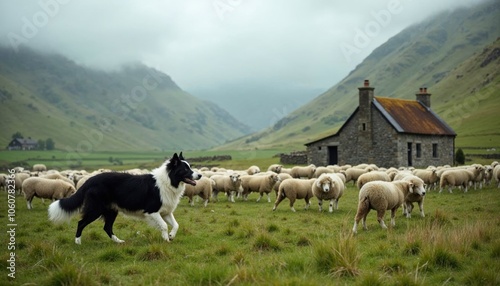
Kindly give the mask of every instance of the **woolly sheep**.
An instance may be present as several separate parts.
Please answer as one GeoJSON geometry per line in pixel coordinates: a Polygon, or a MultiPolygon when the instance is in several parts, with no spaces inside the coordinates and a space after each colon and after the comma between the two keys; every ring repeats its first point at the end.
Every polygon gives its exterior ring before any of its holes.
{"type": "MultiPolygon", "coordinates": [[[[405,201],[403,204],[403,215],[406,215],[407,218],[410,218],[413,207],[413,203],[418,203],[419,208],[421,217],[425,217],[423,206],[424,199],[425,197],[425,193],[422,195],[419,194],[414,192],[411,192],[405,195],[405,201]]],[[[402,180],[407,181],[414,183],[413,184],[418,186],[423,185],[425,189],[425,181],[418,177],[414,175],[409,175],[402,180]]]]}
{"type": "Polygon", "coordinates": [[[216,175],[211,177],[215,182],[215,186],[213,189],[213,197],[217,202],[218,200],[217,196],[219,192],[224,192],[227,196],[229,201],[234,203],[234,194],[239,191],[241,184],[241,179],[239,174],[235,173],[230,173],[232,174],[216,175]]]}
{"type": "Polygon", "coordinates": [[[305,209],[308,209],[310,205],[310,200],[313,196],[312,191],[312,186],[315,180],[316,179],[311,179],[307,180],[291,178],[283,181],[280,185],[278,195],[274,205],[273,210],[274,211],[280,203],[282,201],[287,197],[290,201],[290,207],[293,212],[295,212],[294,205],[296,199],[304,199],[306,203],[305,209]]]}
{"type": "Polygon", "coordinates": [[[490,185],[493,177],[493,167],[491,165],[487,165],[486,167],[485,165],[484,176],[484,181],[485,185],[490,185]]]}
{"type": "Polygon", "coordinates": [[[244,200],[247,200],[248,196],[251,192],[259,192],[260,196],[257,200],[258,203],[265,193],[266,194],[269,202],[271,202],[270,193],[273,189],[274,185],[279,181],[279,177],[276,173],[270,172],[272,173],[266,175],[260,176],[243,176],[241,179],[242,195],[244,200]]]}
{"type": "Polygon", "coordinates": [[[310,179],[314,177],[314,174],[316,170],[316,166],[314,164],[310,164],[309,166],[304,167],[298,166],[294,166],[291,170],[291,176],[294,178],[306,178],[310,179]]]}
{"type": "Polygon", "coordinates": [[[357,180],[358,180],[359,176],[365,173],[369,172],[373,170],[371,167],[368,167],[364,169],[353,167],[352,167],[345,170],[346,176],[346,183],[353,181],[353,185],[355,185],[357,180]]]}
{"type": "Polygon", "coordinates": [[[46,165],[42,164],[34,164],[32,168],[32,171],[37,172],[42,172],[47,171],[47,169],[46,165]]]}
{"type": "Polygon", "coordinates": [[[312,186],[312,193],[318,200],[319,211],[322,212],[322,206],[323,200],[330,200],[329,208],[329,212],[332,213],[335,206],[335,210],[338,210],[338,202],[340,198],[343,194],[345,188],[344,184],[340,178],[334,174],[325,174],[327,173],[321,175],[317,178],[312,186]]]}
{"type": "Polygon", "coordinates": [[[458,187],[460,186],[464,188],[464,192],[467,192],[468,186],[470,182],[471,182],[483,171],[484,167],[480,166],[471,167],[466,169],[451,169],[443,172],[440,178],[440,189],[439,193],[441,193],[444,187],[448,186],[449,193],[452,193],[452,187],[458,187]]]}
{"type": "Polygon", "coordinates": [[[204,201],[204,207],[206,207],[208,203],[211,196],[212,196],[213,188],[215,186],[215,182],[213,179],[205,177],[201,177],[197,182],[196,186],[194,186],[187,184],[184,192],[184,196],[188,197],[190,206],[194,206],[194,201],[192,197],[197,196],[201,197],[204,201]]]}
{"type": "Polygon", "coordinates": [[[75,186],[74,180],[64,176],[57,172],[58,173],[52,173],[47,175],[41,176],[40,176],[41,178],[52,179],[57,179],[65,181],[75,186]]]}
{"type": "Polygon", "coordinates": [[[393,181],[396,181],[401,180],[408,176],[412,175],[412,172],[407,170],[402,170],[404,171],[398,171],[398,173],[394,176],[393,181]]]}
{"type": "Polygon", "coordinates": [[[325,167],[319,166],[321,167],[317,167],[313,177],[315,178],[319,178],[322,174],[334,173],[334,170],[327,167],[325,167]]]}
{"type": "Polygon", "coordinates": [[[250,166],[246,171],[248,175],[253,175],[259,173],[260,173],[260,169],[259,167],[254,165],[255,166],[250,166]]]}
{"type": "Polygon", "coordinates": [[[274,172],[278,174],[280,173],[282,168],[283,168],[283,166],[279,164],[273,164],[269,166],[267,171],[269,171],[274,172]]]}
{"type": "Polygon", "coordinates": [[[357,180],[357,185],[358,189],[361,189],[363,185],[369,182],[374,181],[384,181],[388,182],[392,181],[390,177],[386,172],[380,171],[372,171],[360,175],[357,180]]]}
{"type": "Polygon", "coordinates": [[[424,170],[422,169],[416,169],[411,173],[416,176],[423,180],[424,182],[427,186],[427,190],[429,190],[436,185],[440,178],[438,177],[436,168],[429,168],[424,170]]]}
{"type": "Polygon", "coordinates": [[[6,182],[8,177],[7,175],[2,173],[1,175],[0,173],[0,189],[2,189],[6,190],[6,182]]]}
{"type": "Polygon", "coordinates": [[[366,231],[366,218],[371,209],[377,210],[377,219],[382,228],[386,229],[387,227],[384,222],[384,218],[386,210],[391,210],[391,225],[395,227],[395,217],[397,209],[405,202],[406,195],[410,193],[414,193],[422,196],[425,195],[425,190],[423,184],[419,178],[420,181],[406,180],[402,180],[390,182],[376,181],[366,183],[359,192],[358,207],[352,232],[357,233],[357,226],[360,220],[362,220],[363,227],[366,231]]]}
{"type": "Polygon", "coordinates": [[[497,187],[500,188],[500,165],[496,165],[493,170],[493,178],[496,182],[497,183],[497,187]]]}
{"type": "Polygon", "coordinates": [[[30,175],[26,173],[20,172],[22,173],[16,173],[15,176],[15,186],[16,194],[20,194],[22,188],[22,184],[26,179],[30,178],[30,175]]]}
{"type": "Polygon", "coordinates": [[[279,189],[280,184],[285,180],[293,178],[292,177],[290,174],[286,173],[279,173],[278,176],[280,180],[275,184],[273,188],[277,197],[279,189]]]}
{"type": "Polygon", "coordinates": [[[285,173],[291,175],[292,173],[292,168],[286,168],[282,167],[280,173],[285,173]]]}
{"type": "Polygon", "coordinates": [[[27,208],[32,210],[32,201],[35,196],[43,199],[44,198],[55,200],[57,200],[68,197],[72,195],[76,192],[75,187],[69,183],[65,181],[56,179],[48,179],[36,177],[32,177],[25,180],[22,185],[22,189],[27,203],[27,208]]]}

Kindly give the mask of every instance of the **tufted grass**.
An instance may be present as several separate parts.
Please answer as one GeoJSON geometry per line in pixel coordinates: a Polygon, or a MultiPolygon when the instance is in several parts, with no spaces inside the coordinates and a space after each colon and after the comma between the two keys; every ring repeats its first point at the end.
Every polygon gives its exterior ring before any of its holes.
{"type": "MultiPolygon", "coordinates": [[[[273,203],[255,202],[257,195],[253,193],[248,200],[229,203],[223,195],[217,203],[210,203],[205,209],[200,199],[192,208],[184,198],[174,214],[181,227],[175,240],[169,243],[163,241],[159,231],[138,220],[118,216],[114,229],[117,236],[125,240],[125,244],[116,244],[104,234],[102,221],[96,221],[83,230],[82,245],[73,244],[77,221],[76,217],[70,223],[57,226],[48,223],[46,210],[50,202],[34,198],[34,210],[27,210],[23,196],[16,199],[16,279],[7,278],[8,257],[7,236],[1,236],[0,266],[3,270],[0,285],[38,284],[42,285],[279,285],[500,285],[500,190],[490,186],[481,190],[449,193],[429,192],[425,201],[426,218],[421,218],[415,211],[411,219],[407,219],[398,211],[395,227],[384,230],[378,225],[374,211],[370,212],[367,221],[368,230],[359,229],[358,235],[352,235],[351,230],[357,206],[357,190],[350,185],[339,203],[339,210],[332,213],[318,211],[317,202],[314,198],[309,210],[303,210],[304,201],[296,201],[296,213],[291,212],[286,202],[272,212],[273,203]]],[[[4,223],[4,232],[8,222],[6,196],[3,192],[0,201],[0,218],[4,223]]],[[[386,225],[390,218],[386,213],[386,225]]]]}

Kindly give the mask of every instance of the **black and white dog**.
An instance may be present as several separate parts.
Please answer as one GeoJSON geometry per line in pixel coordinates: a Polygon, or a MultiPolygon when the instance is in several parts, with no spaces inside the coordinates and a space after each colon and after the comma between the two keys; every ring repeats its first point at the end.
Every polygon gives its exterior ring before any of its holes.
{"type": "Polygon", "coordinates": [[[104,221],[104,230],[112,240],[118,243],[125,242],[113,234],[113,224],[119,212],[140,217],[161,230],[163,240],[170,241],[175,237],[179,226],[173,214],[185,190],[185,184],[196,185],[196,181],[202,176],[192,170],[188,162],[183,159],[182,151],[178,157],[177,152],[160,167],[152,170],[151,174],[139,175],[133,175],[125,173],[102,173],[89,178],[73,196],[53,202],[48,209],[49,219],[54,222],[68,221],[74,215],[81,212],[82,217],[78,224],[75,239],[75,244],[81,244],[81,235],[84,228],[98,218],[103,217],[104,221]],[[172,231],[168,233],[168,224],[172,225],[172,231]]]}

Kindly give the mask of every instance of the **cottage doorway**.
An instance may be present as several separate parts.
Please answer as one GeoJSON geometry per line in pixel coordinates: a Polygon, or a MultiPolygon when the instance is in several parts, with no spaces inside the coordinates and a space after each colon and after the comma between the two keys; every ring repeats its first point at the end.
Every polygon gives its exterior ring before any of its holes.
{"type": "Polygon", "coordinates": [[[408,167],[412,166],[412,143],[410,142],[408,142],[408,147],[407,151],[408,155],[408,167]]]}
{"type": "Polygon", "coordinates": [[[328,163],[329,165],[333,165],[338,164],[338,146],[328,146],[328,163]]]}

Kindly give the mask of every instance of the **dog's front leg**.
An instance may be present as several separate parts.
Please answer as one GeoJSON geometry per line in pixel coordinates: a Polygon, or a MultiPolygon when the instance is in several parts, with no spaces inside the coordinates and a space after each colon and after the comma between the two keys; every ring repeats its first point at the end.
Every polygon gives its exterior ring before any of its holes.
{"type": "Polygon", "coordinates": [[[173,214],[174,213],[170,213],[164,216],[164,220],[172,226],[172,229],[169,235],[169,237],[172,241],[176,235],[179,225],[176,220],[173,214]]]}
{"type": "Polygon", "coordinates": [[[168,231],[168,227],[167,223],[163,220],[160,214],[161,213],[156,212],[156,213],[147,214],[152,222],[161,230],[162,234],[162,238],[167,241],[171,241],[169,239],[168,231]]]}

